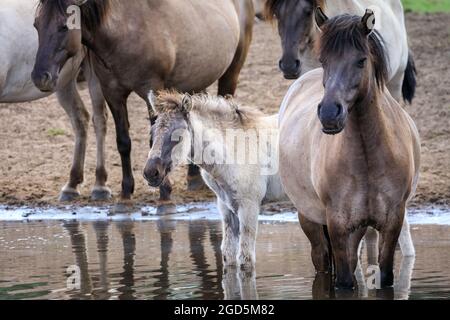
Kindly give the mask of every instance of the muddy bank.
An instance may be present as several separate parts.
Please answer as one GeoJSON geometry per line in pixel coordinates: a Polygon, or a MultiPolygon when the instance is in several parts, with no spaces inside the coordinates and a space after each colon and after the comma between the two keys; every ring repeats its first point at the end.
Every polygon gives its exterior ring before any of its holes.
{"type": "MultiPolygon", "coordinates": [[[[0,203],[10,205],[57,205],[58,192],[67,181],[71,162],[73,137],[68,119],[54,96],[37,102],[12,105],[0,105],[0,203]]],[[[421,182],[414,204],[427,204],[450,205],[450,130],[448,125],[450,117],[450,69],[445,67],[449,64],[450,41],[450,32],[447,22],[450,18],[448,14],[419,15],[408,13],[407,18],[408,31],[419,74],[419,85],[414,103],[407,108],[417,123],[422,137],[423,153],[423,164],[421,182]]],[[[257,107],[268,113],[276,113],[281,101],[291,82],[284,80],[277,67],[277,62],[280,56],[280,46],[276,31],[272,26],[261,23],[255,27],[255,34],[249,58],[243,71],[237,94],[238,102],[257,107]]],[[[137,204],[155,204],[159,194],[154,190],[150,190],[142,177],[142,171],[148,151],[148,136],[149,126],[146,116],[146,105],[135,96],[131,96],[129,104],[129,109],[133,147],[132,157],[134,174],[136,179],[136,193],[134,198],[137,204]]],[[[113,121],[109,118],[109,131],[107,139],[107,167],[109,171],[109,185],[116,196],[120,193],[121,175],[120,159],[116,149],[113,121]]],[[[86,163],[85,182],[80,189],[82,196],[78,204],[83,205],[89,204],[89,194],[94,182],[95,166],[95,142],[93,129],[90,128],[86,163]]],[[[186,192],[185,169],[177,171],[173,178],[175,184],[174,197],[175,203],[212,200],[213,196],[208,190],[192,193],[186,192]]],[[[87,91],[82,91],[84,102],[89,102],[87,91]]]]}

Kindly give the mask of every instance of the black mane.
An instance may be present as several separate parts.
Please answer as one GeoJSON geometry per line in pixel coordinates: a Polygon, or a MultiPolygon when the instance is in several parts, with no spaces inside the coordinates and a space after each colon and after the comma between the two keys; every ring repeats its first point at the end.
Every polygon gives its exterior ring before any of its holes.
{"type": "MultiPolygon", "coordinates": [[[[82,17],[82,23],[83,27],[89,30],[95,30],[102,24],[104,19],[107,15],[109,11],[110,4],[110,0],[89,0],[80,6],[81,13],[82,17]]],[[[40,0],[39,7],[38,5],[37,15],[41,18],[47,21],[51,19],[56,15],[63,16],[67,16],[66,10],[68,6],[67,4],[67,0],[40,0]]]]}

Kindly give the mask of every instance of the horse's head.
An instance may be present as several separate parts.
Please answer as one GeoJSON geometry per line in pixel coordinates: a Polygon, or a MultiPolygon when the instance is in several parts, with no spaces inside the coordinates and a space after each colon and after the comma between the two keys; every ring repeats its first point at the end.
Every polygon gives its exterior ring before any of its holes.
{"type": "Polygon", "coordinates": [[[266,5],[266,15],[269,20],[274,18],[278,20],[278,29],[281,40],[283,52],[282,58],[279,62],[279,66],[286,79],[297,79],[301,74],[301,69],[300,52],[306,50],[311,40],[310,36],[313,23],[313,16],[315,4],[317,0],[267,0],[266,5]]]}
{"type": "Polygon", "coordinates": [[[75,56],[82,49],[81,38],[81,26],[77,25],[76,21],[81,21],[80,12],[77,5],[83,4],[84,0],[41,0],[35,19],[34,25],[37,30],[39,38],[39,45],[35,65],[32,74],[33,83],[42,91],[54,91],[56,87],[61,70],[69,59],[75,56]]]}
{"type": "Polygon", "coordinates": [[[144,171],[144,177],[151,187],[157,187],[162,184],[172,169],[186,162],[191,151],[191,142],[192,140],[188,121],[189,111],[192,107],[192,99],[189,95],[185,95],[181,100],[178,95],[168,95],[167,99],[156,98],[151,92],[148,99],[153,110],[152,110],[157,116],[156,122],[152,127],[151,135],[153,144],[149,153],[146,165],[144,171]]]}
{"type": "Polygon", "coordinates": [[[375,16],[373,11],[367,10],[363,17],[343,15],[328,19],[319,7],[315,15],[316,22],[322,32],[319,42],[317,43],[319,56],[324,69],[324,77],[323,82],[325,90],[324,98],[318,107],[318,114],[323,127],[323,132],[327,134],[337,134],[344,130],[348,116],[352,111],[353,107],[359,103],[374,97],[374,90],[378,87],[383,87],[387,77],[386,60],[381,40],[374,30],[375,16]]]}

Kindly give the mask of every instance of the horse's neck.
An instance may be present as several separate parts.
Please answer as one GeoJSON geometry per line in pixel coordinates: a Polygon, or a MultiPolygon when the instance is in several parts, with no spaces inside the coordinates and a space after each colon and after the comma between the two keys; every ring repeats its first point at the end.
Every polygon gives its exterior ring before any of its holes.
{"type": "Polygon", "coordinates": [[[113,0],[103,0],[108,6],[108,14],[104,17],[102,22],[100,26],[95,26],[95,30],[91,29],[92,26],[83,26],[82,31],[83,40],[88,48],[96,52],[102,49],[111,49],[110,47],[111,43],[114,43],[114,39],[118,36],[120,32],[124,30],[116,25],[121,21],[126,21],[124,16],[128,10],[122,8],[123,4],[128,2],[121,3],[121,1],[113,0]]]}
{"type": "MultiPolygon", "coordinates": [[[[362,101],[355,106],[349,120],[352,122],[351,126],[358,134],[361,140],[362,145],[366,152],[371,152],[387,145],[386,142],[390,135],[389,128],[384,108],[386,107],[386,97],[384,93],[377,88],[372,90],[374,90],[372,95],[368,96],[362,101]]],[[[352,134],[351,136],[352,140],[356,135],[352,134]]]]}

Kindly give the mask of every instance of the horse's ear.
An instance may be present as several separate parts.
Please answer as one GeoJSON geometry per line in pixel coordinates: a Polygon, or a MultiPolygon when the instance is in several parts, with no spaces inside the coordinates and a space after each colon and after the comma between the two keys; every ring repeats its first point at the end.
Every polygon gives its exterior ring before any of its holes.
{"type": "Polygon", "coordinates": [[[189,113],[192,109],[193,105],[192,96],[189,94],[185,94],[183,98],[181,106],[184,113],[189,113]]]}
{"type": "Polygon", "coordinates": [[[366,9],[365,15],[363,16],[361,21],[363,29],[366,35],[369,35],[374,29],[376,20],[374,11],[370,9],[366,9]]]}
{"type": "Polygon", "coordinates": [[[323,11],[321,7],[317,7],[315,11],[315,21],[319,29],[321,30],[322,27],[328,19],[328,18],[323,11]]]}
{"type": "Polygon", "coordinates": [[[156,109],[157,103],[157,99],[155,95],[153,90],[152,89],[149,93],[148,97],[149,105],[149,115],[152,111],[155,115],[157,112],[157,107],[156,109]]]}

